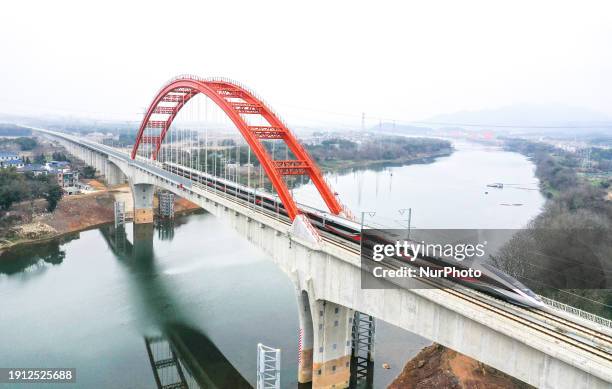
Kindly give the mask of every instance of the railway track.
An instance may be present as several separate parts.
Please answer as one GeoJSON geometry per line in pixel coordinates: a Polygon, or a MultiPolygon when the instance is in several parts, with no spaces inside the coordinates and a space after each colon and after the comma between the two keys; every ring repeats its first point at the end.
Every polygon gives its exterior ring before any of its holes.
{"type": "Polygon", "coordinates": [[[590,337],[593,342],[601,344],[602,347],[608,347],[612,353],[612,336],[607,334],[577,323],[565,318],[553,314],[544,310],[528,309],[524,309],[533,315],[541,317],[543,321],[550,322],[562,331],[570,333],[577,331],[581,332],[590,337]]]}
{"type": "MultiPolygon", "coordinates": [[[[457,285],[448,286],[439,284],[434,281],[425,279],[418,280],[432,287],[441,290],[463,300],[478,306],[488,311],[504,317],[515,322],[519,322],[529,328],[553,337],[558,340],[588,352],[612,363],[612,336],[545,311],[532,308],[525,308],[507,303],[494,297],[457,285]],[[574,338],[572,334],[576,335],[579,339],[574,338]]],[[[359,246],[347,247],[345,242],[341,242],[333,236],[333,238],[324,233],[324,240],[328,243],[360,256],[359,246]]],[[[394,266],[393,269],[397,269],[401,266],[394,266]]]]}
{"type": "MultiPolygon", "coordinates": [[[[558,318],[551,314],[506,303],[498,299],[458,285],[442,285],[431,280],[421,278],[420,281],[432,287],[454,296],[495,314],[552,337],[612,363],[612,338],[592,329],[567,320],[558,318]],[[557,324],[565,325],[569,322],[576,337],[571,336],[569,331],[560,331],[558,326],[548,324],[546,319],[550,320],[552,316],[557,324]]],[[[389,268],[398,269],[401,265],[387,263],[389,268]]]]}
{"type": "MultiPolygon", "coordinates": [[[[450,287],[438,284],[432,280],[418,279],[422,282],[478,307],[488,312],[518,323],[526,327],[577,348],[606,361],[612,362],[612,336],[581,324],[546,311],[530,308],[524,308],[509,304],[491,296],[480,293],[471,289],[465,290],[457,286],[450,287]]],[[[213,193],[239,206],[244,207],[283,224],[289,227],[291,223],[288,218],[273,212],[262,207],[226,193],[215,188],[211,188],[196,181],[193,186],[207,192],[213,193]]],[[[322,240],[326,243],[360,257],[359,246],[347,242],[324,231],[319,230],[322,240]]],[[[397,269],[399,265],[389,267],[397,269]]],[[[189,190],[187,187],[182,190],[189,190]]],[[[175,174],[176,172],[168,171],[175,174]]]]}
{"type": "MultiPolygon", "coordinates": [[[[612,348],[612,336],[578,323],[542,310],[521,307],[506,303],[496,298],[465,288],[459,288],[455,285],[451,288],[438,284],[430,280],[421,279],[419,280],[441,290],[486,309],[491,312],[495,312],[515,321],[519,321],[527,326],[549,334],[558,339],[598,355],[607,360],[612,361],[612,356],[610,352],[612,348]],[[591,345],[574,338],[571,334],[591,342],[591,345]]],[[[270,218],[287,226],[291,226],[289,219],[236,197],[215,189],[208,188],[201,184],[197,186],[216,194],[240,206],[246,206],[251,210],[270,218]]],[[[355,255],[360,256],[359,246],[341,239],[324,231],[319,231],[324,242],[355,255]]]]}
{"type": "MultiPolygon", "coordinates": [[[[552,337],[558,340],[606,360],[612,363],[612,337],[606,334],[564,318],[557,316],[545,311],[511,305],[491,296],[469,290],[463,291],[436,284],[435,281],[420,279],[424,283],[478,306],[490,312],[501,316],[552,337]],[[575,334],[578,339],[570,335],[575,334]],[[528,318],[530,314],[533,319],[528,318]]],[[[355,247],[347,247],[345,243],[324,233],[323,240],[327,243],[360,256],[360,250],[355,247]]],[[[281,220],[275,217],[279,221],[289,226],[288,220],[281,220]]],[[[269,216],[265,211],[260,213],[269,216]]]]}

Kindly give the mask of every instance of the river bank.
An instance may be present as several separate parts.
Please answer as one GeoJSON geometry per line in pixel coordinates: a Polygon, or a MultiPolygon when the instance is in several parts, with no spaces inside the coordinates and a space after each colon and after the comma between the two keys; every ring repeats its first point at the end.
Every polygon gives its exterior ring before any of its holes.
{"type": "Polygon", "coordinates": [[[341,172],[353,169],[374,169],[386,167],[393,167],[417,164],[425,164],[435,162],[438,158],[450,156],[453,152],[452,148],[437,152],[414,155],[393,159],[371,160],[341,160],[321,161],[320,166],[324,172],[341,172]]]}
{"type": "Polygon", "coordinates": [[[542,212],[532,219],[527,228],[515,235],[498,256],[499,267],[523,283],[536,293],[608,319],[612,318],[612,310],[608,304],[612,297],[606,275],[612,267],[612,261],[608,255],[612,250],[612,199],[609,195],[610,180],[606,178],[593,180],[588,167],[582,165],[580,154],[567,151],[548,144],[521,139],[506,139],[505,148],[526,156],[536,165],[535,174],[540,180],[540,191],[547,199],[542,212]],[[554,231],[543,235],[541,231],[554,231]],[[578,239],[580,246],[573,243],[578,239]],[[585,247],[589,249],[580,249],[576,247],[585,247]]]}
{"type": "MultiPolygon", "coordinates": [[[[110,189],[98,180],[90,180],[89,185],[93,188],[93,192],[63,197],[54,211],[50,213],[44,211],[45,203],[41,200],[15,207],[21,215],[21,221],[9,226],[0,236],[0,253],[10,248],[20,245],[48,241],[69,234],[95,228],[114,221],[114,201],[124,202],[126,210],[132,209],[132,196],[127,184],[116,186],[110,189]]],[[[439,158],[451,155],[453,151],[452,146],[442,150],[418,152],[414,152],[400,158],[384,159],[339,159],[320,161],[320,166],[324,171],[338,173],[353,170],[361,170],[397,166],[405,166],[415,164],[426,164],[434,162],[439,158]]],[[[175,213],[179,214],[191,212],[200,207],[182,198],[175,197],[175,213]]],[[[126,217],[131,220],[131,212],[128,211],[126,217]]]]}
{"type": "MultiPolygon", "coordinates": [[[[35,214],[28,223],[22,223],[10,227],[4,239],[0,240],[0,253],[18,246],[41,243],[62,237],[71,234],[97,228],[114,222],[114,201],[126,201],[126,210],[131,208],[131,194],[128,184],[125,184],[111,188],[101,185],[96,186],[97,190],[91,193],[63,197],[54,212],[35,214]]],[[[175,198],[175,211],[177,215],[186,214],[198,210],[198,206],[182,198],[175,198]]],[[[128,219],[131,219],[131,214],[127,213],[128,219]]]]}
{"type": "MultiPolygon", "coordinates": [[[[12,355],[13,364],[68,365],[79,368],[81,385],[115,387],[155,385],[142,336],[156,335],[157,327],[164,328],[167,320],[186,324],[207,335],[235,369],[254,385],[256,373],[256,347],[260,342],[283,350],[281,379],[283,388],[297,387],[297,358],[296,336],[299,330],[295,289],[290,279],[263,254],[210,214],[197,214],[176,219],[171,233],[159,224],[154,230],[144,229],[149,235],[133,234],[134,228],[126,228],[125,245],[116,245],[119,235],[109,235],[112,229],[100,228],[66,236],[49,244],[27,245],[6,254],[14,260],[0,261],[0,299],[6,318],[0,324],[1,340],[18,350],[12,355]],[[81,350],[96,350],[95,357],[81,350]],[[44,332],[41,327],[40,316],[45,317],[44,332]],[[76,316],[83,325],[73,325],[76,316]]],[[[421,228],[458,228],[522,226],[540,211],[541,197],[539,192],[508,188],[485,195],[486,183],[501,181],[534,185],[533,164],[520,155],[482,146],[455,143],[452,155],[436,159],[434,163],[352,171],[345,174],[330,174],[326,177],[350,209],[378,211],[375,216],[379,222],[398,219],[398,208],[412,207],[413,224],[421,228]],[[523,207],[503,207],[499,203],[525,203],[523,207]]],[[[376,357],[373,388],[386,388],[402,371],[407,362],[432,342],[382,321],[376,327],[376,357]]],[[[319,195],[309,182],[294,191],[296,198],[306,203],[319,195]]],[[[131,210],[131,192],[112,193],[131,210]]],[[[206,368],[215,368],[208,357],[200,363],[206,368]]]]}

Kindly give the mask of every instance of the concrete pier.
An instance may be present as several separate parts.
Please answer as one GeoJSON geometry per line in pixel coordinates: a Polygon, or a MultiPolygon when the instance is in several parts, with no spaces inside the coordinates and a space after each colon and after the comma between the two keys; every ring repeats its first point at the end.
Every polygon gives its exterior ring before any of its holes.
{"type": "Polygon", "coordinates": [[[312,387],[317,389],[330,388],[348,388],[350,379],[351,340],[352,330],[353,310],[328,301],[316,300],[311,303],[313,323],[314,345],[312,375],[312,387]]]}
{"type": "Polygon", "coordinates": [[[350,369],[352,310],[358,311],[429,339],[482,362],[531,385],[543,388],[609,388],[612,381],[612,366],[607,349],[591,346],[590,331],[608,335],[611,329],[570,314],[550,309],[546,313],[577,324],[576,334],[567,334],[566,330],[551,325],[548,318],[538,311],[525,310],[483,295],[476,297],[466,293],[451,293],[447,290],[400,287],[396,289],[363,289],[359,255],[349,248],[328,241],[314,242],[304,238],[291,226],[259,210],[251,204],[243,204],[194,183],[186,178],[173,175],[153,163],[130,158],[128,154],[69,135],[38,129],[59,139],[86,160],[102,161],[107,159],[117,165],[129,180],[134,194],[135,223],[150,223],[153,219],[153,186],[168,190],[197,204],[231,227],[241,236],[263,252],[293,280],[299,293],[306,290],[312,325],[312,348],[309,339],[307,311],[303,305],[300,310],[302,334],[300,382],[312,377],[313,388],[347,388],[350,369]],[[312,372],[308,371],[309,352],[312,356],[312,372]]]}
{"type": "Polygon", "coordinates": [[[313,323],[309,299],[306,292],[297,290],[298,313],[300,329],[298,352],[298,383],[307,383],[312,382],[313,362],[313,323]]]}
{"type": "Polygon", "coordinates": [[[154,217],[153,205],[154,185],[148,184],[133,184],[131,186],[134,202],[134,224],[140,224],[153,223],[153,215],[154,217]]]}

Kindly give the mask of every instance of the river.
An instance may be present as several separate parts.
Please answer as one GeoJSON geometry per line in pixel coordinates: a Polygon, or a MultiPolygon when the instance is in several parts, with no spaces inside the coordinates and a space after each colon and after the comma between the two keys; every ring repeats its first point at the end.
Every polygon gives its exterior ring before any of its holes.
{"type": "MultiPolygon", "coordinates": [[[[181,368],[192,372],[198,381],[223,382],[228,388],[255,385],[256,369],[256,346],[259,342],[282,349],[282,388],[296,387],[298,325],[295,292],[290,280],[263,255],[210,215],[205,213],[177,218],[173,226],[125,228],[125,234],[108,227],[87,231],[60,240],[15,249],[0,255],[0,344],[0,367],[73,367],[77,369],[77,388],[132,388],[155,387],[156,383],[146,346],[158,338],[168,341],[184,355],[190,356],[181,368]]],[[[412,207],[412,225],[422,228],[519,228],[538,213],[545,201],[538,191],[533,165],[523,156],[475,144],[455,142],[455,152],[432,163],[328,175],[328,179],[353,211],[377,211],[371,222],[401,225],[406,216],[397,210],[412,207]],[[511,184],[499,189],[485,187],[492,182],[511,184]],[[505,206],[500,204],[524,204],[520,206],[505,206]]],[[[375,387],[384,387],[402,370],[404,363],[429,341],[379,321],[377,325],[375,387]],[[391,368],[386,370],[379,367],[386,362],[391,368]]],[[[295,190],[295,195],[304,202],[317,203],[312,187],[307,185],[295,190]]],[[[170,379],[170,373],[161,372],[161,379],[170,379]]]]}

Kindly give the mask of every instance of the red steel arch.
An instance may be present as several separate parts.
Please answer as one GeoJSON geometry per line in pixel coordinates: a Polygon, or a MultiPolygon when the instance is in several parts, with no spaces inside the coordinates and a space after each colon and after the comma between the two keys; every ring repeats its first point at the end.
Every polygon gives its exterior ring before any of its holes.
{"type": "Polygon", "coordinates": [[[153,143],[151,158],[156,159],[162,143],[175,117],[190,99],[199,93],[203,93],[222,109],[236,126],[255,154],[279,196],[292,221],[300,212],[282,177],[286,175],[308,175],[316,187],[332,214],[339,214],[342,210],[342,206],[324,179],[319,169],[295,136],[264,102],[245,88],[234,82],[224,79],[205,79],[193,76],[178,76],[161,88],[150,105],[141,123],[131,155],[132,160],[136,157],[139,146],[143,143],[153,143]],[[261,142],[260,139],[282,139],[296,158],[292,160],[273,160],[261,142]],[[264,126],[250,126],[241,115],[260,115],[269,124],[264,126]],[[146,128],[158,130],[159,134],[154,136],[144,136],[146,128]],[[165,118],[153,120],[151,118],[153,114],[165,118]],[[163,102],[176,104],[175,106],[159,105],[163,102]]]}

